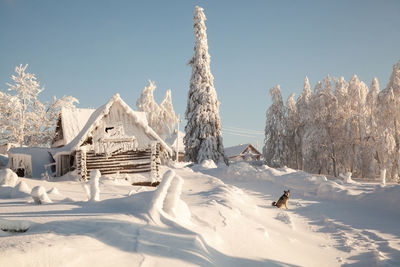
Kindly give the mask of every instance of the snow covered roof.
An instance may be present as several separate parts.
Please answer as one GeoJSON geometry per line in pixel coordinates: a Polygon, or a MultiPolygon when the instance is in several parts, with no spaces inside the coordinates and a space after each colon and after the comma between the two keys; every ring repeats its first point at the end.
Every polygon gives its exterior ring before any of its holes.
{"type": "Polygon", "coordinates": [[[241,144],[239,145],[225,148],[225,155],[228,157],[232,157],[237,156],[241,154],[250,146],[254,151],[258,152],[259,155],[260,153],[250,144],[241,144]]]}
{"type": "Polygon", "coordinates": [[[90,117],[85,125],[76,137],[69,143],[63,147],[54,150],[53,156],[60,154],[69,154],[70,152],[78,150],[80,146],[87,138],[89,133],[91,133],[94,128],[100,125],[102,118],[110,112],[111,106],[115,103],[119,103],[127,114],[133,117],[133,120],[140,126],[144,129],[145,133],[157,140],[169,153],[173,153],[171,149],[155,132],[148,124],[145,113],[132,110],[121,98],[119,94],[115,94],[108,102],[94,111],[90,117]]]}
{"type": "Polygon", "coordinates": [[[53,143],[51,146],[56,147],[68,144],[76,137],[83,128],[87,122],[89,118],[93,113],[96,109],[78,108],[67,108],[63,107],[60,114],[62,134],[63,138],[53,143]]]}

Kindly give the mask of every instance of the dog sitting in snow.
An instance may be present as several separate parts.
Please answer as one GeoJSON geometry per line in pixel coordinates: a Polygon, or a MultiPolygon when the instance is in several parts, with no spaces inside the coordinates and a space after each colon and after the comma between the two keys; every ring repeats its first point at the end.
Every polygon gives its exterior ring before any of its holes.
{"type": "Polygon", "coordinates": [[[279,208],[283,208],[284,205],[286,209],[288,209],[287,205],[290,195],[290,190],[286,190],[288,191],[284,191],[284,193],[279,199],[277,202],[272,202],[272,206],[275,206],[279,208]]]}

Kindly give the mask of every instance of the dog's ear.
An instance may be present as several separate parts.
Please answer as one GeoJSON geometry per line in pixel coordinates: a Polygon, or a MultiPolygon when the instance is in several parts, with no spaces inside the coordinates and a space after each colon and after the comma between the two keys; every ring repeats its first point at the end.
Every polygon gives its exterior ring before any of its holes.
{"type": "Polygon", "coordinates": [[[289,193],[290,193],[290,190],[286,191],[289,193]]]}

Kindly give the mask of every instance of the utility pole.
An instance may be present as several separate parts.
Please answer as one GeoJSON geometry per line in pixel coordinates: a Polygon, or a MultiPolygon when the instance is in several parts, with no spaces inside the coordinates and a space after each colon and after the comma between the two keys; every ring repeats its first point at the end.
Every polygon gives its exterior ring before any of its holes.
{"type": "Polygon", "coordinates": [[[177,126],[177,130],[176,145],[176,156],[175,161],[178,162],[179,148],[179,125],[181,121],[180,118],[180,114],[178,114],[177,126]]]}

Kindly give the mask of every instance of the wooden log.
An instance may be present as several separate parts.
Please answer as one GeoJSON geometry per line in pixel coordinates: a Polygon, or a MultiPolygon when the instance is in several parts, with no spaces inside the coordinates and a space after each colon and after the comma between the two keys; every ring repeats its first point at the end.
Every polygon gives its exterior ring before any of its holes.
{"type": "Polygon", "coordinates": [[[161,183],[158,181],[156,182],[140,182],[132,183],[133,186],[148,186],[155,187],[159,185],[161,183]]]}

